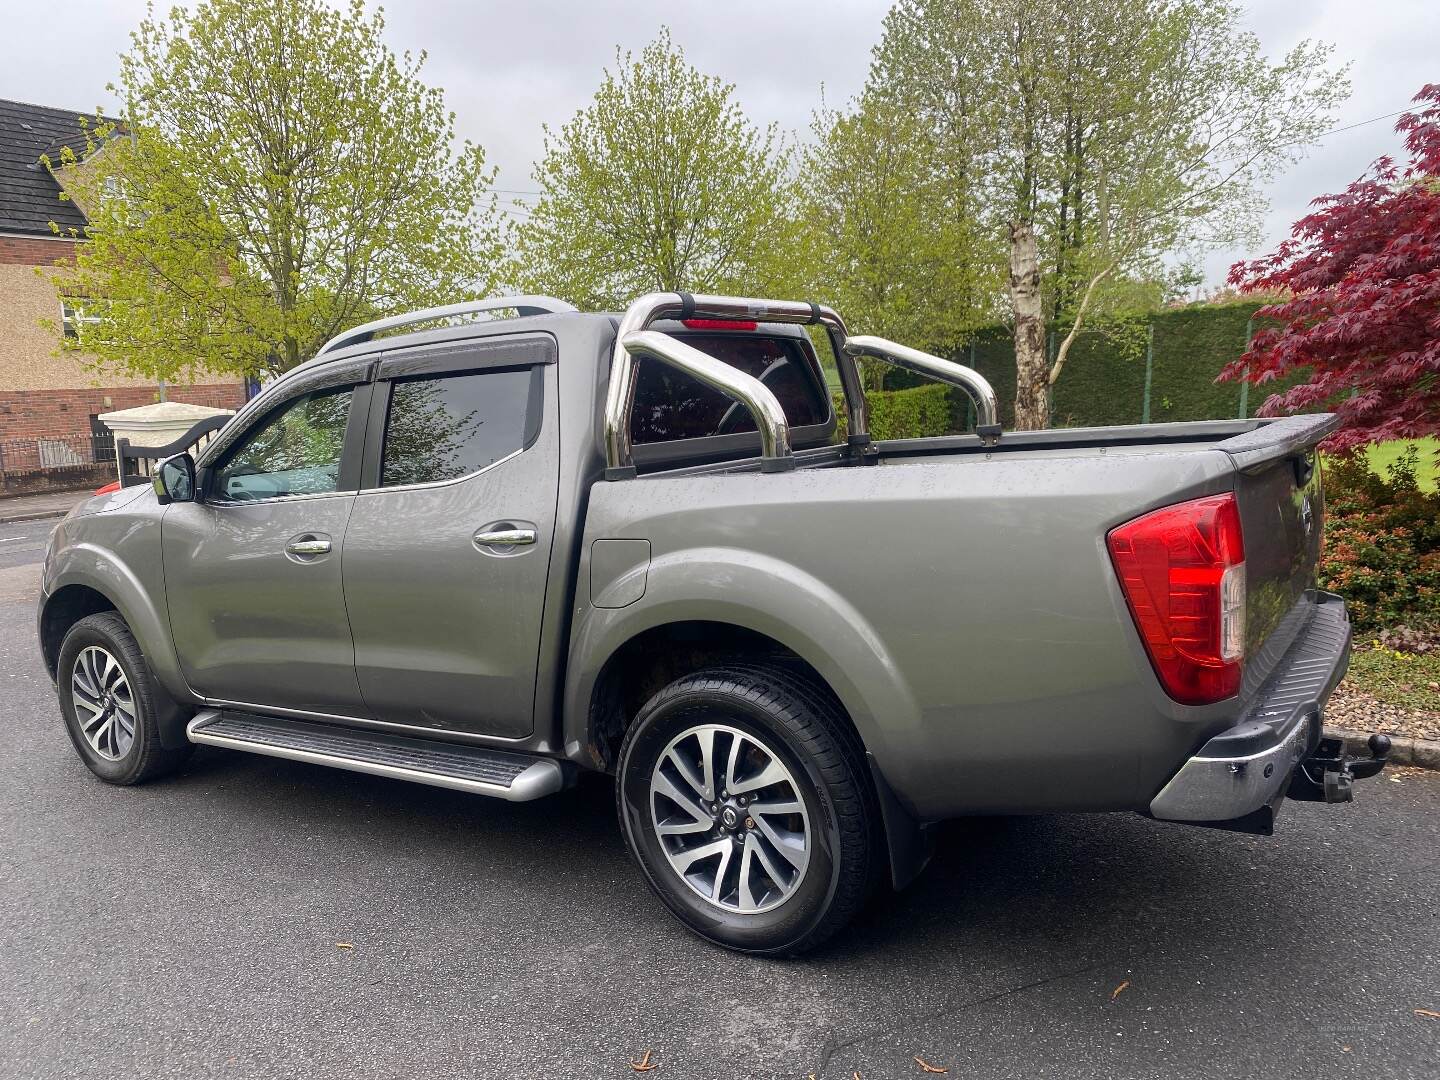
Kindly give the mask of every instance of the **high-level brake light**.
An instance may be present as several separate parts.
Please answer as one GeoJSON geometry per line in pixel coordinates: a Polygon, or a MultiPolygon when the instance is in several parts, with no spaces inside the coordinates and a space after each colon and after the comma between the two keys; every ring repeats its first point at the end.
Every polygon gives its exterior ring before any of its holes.
{"type": "Polygon", "coordinates": [[[758,329],[758,322],[753,320],[733,320],[706,318],[691,318],[682,320],[682,324],[688,329],[697,330],[728,330],[751,331],[758,329]]]}

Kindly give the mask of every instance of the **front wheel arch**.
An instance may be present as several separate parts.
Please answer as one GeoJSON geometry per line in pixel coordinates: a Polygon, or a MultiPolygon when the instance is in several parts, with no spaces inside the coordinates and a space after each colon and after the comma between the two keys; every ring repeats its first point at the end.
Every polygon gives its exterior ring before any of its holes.
{"type": "MultiPolygon", "coordinates": [[[[124,611],[104,593],[88,585],[68,584],[54,591],[45,601],[40,613],[39,626],[41,649],[46,668],[52,680],[56,680],[60,650],[66,636],[77,623],[92,615],[113,612],[124,622],[128,631],[136,638],[134,624],[124,611]]],[[[152,695],[157,729],[161,744],[165,749],[182,750],[191,745],[185,733],[185,727],[194,710],[176,701],[156,674],[142,643],[140,649],[152,681],[152,695]]]]}

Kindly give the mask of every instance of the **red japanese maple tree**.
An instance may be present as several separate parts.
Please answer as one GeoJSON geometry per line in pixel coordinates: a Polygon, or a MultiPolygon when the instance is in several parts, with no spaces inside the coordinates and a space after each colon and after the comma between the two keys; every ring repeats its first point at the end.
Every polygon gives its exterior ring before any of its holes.
{"type": "Polygon", "coordinates": [[[1290,237],[1269,257],[1233,265],[1228,280],[1244,293],[1282,291],[1287,298],[1261,308],[1256,314],[1284,324],[1257,332],[1247,353],[1221,371],[1220,379],[1246,379],[1259,385],[1309,370],[1308,380],[1265,400],[1260,415],[1329,410],[1341,415],[1344,427],[1327,444],[1336,452],[1375,441],[1440,433],[1440,84],[1430,84],[1413,99],[1419,107],[1396,122],[1411,160],[1403,169],[1386,156],[1342,193],[1313,200],[1314,212],[1295,223],[1290,237]]]}

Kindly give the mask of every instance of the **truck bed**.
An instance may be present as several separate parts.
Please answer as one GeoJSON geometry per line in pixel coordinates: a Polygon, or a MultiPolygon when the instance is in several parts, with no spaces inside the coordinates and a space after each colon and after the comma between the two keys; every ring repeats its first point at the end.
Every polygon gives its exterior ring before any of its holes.
{"type": "MultiPolygon", "coordinates": [[[[639,618],[663,622],[665,609],[745,625],[790,647],[834,685],[895,789],[918,794],[912,808],[922,819],[960,814],[1145,808],[1185,757],[1237,721],[1314,613],[1321,493],[1311,450],[1335,425],[1331,416],[1006,433],[992,446],[973,435],[881,442],[862,461],[841,446],[799,451],[793,471],[762,475],[756,460],[674,469],[591,489],[578,591],[596,596],[605,583],[590,579],[590,547],[596,539],[644,539],[651,553],[642,599],[629,610],[577,609],[571,671],[585,667],[584,653],[639,618]],[[1105,547],[1109,530],[1159,506],[1234,491],[1244,527],[1249,595],[1246,666],[1240,695],[1214,705],[1186,706],[1167,698],[1150,666],[1105,547]]],[[[586,687],[570,686],[570,702],[582,701],[586,687]]]]}

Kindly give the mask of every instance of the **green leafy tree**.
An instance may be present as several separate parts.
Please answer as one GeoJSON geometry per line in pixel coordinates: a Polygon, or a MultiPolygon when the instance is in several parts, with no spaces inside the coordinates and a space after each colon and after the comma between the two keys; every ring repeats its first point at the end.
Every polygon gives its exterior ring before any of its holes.
{"type": "Polygon", "coordinates": [[[546,126],[544,155],[532,174],[542,193],[519,230],[515,278],[528,287],[567,298],[583,307],[614,308],[650,290],[739,291],[747,294],[776,287],[787,272],[797,226],[775,126],[761,130],[749,122],[734,98],[734,86],[695,70],[665,29],[636,56],[617,51],[614,70],[607,69],[592,101],[556,132],[546,126]]]}
{"type": "MultiPolygon", "coordinates": [[[[801,239],[809,272],[803,284],[804,294],[821,296],[843,313],[851,332],[871,333],[948,354],[980,326],[993,322],[997,266],[984,250],[977,232],[973,194],[963,177],[949,177],[937,168],[931,131],[881,95],[866,92],[846,111],[821,108],[812,124],[813,141],[804,153],[799,182],[805,229],[801,239]]],[[[869,365],[866,379],[884,375],[883,366],[869,365]]]]}
{"type": "Polygon", "coordinates": [[[1343,75],[1328,68],[1329,48],[1306,41],[1273,64],[1242,25],[1243,11],[1231,0],[900,0],[887,17],[871,74],[870,91],[890,98],[896,111],[924,125],[944,176],[971,194],[979,226],[1004,256],[1017,362],[1016,426],[1026,429],[1049,423],[1049,388],[1060,376],[1072,345],[1086,320],[1116,309],[1134,281],[1163,279],[1169,257],[1253,239],[1264,207],[1260,188],[1322,132],[1348,88],[1343,75]],[[1047,325],[1062,337],[1053,357],[1047,355],[1047,325]]]}
{"type": "Polygon", "coordinates": [[[360,321],[395,311],[486,295],[498,278],[506,241],[481,147],[454,143],[453,120],[440,91],[420,81],[425,56],[396,55],[383,42],[383,14],[366,15],[361,0],[336,10],[319,0],[205,0],[192,11],[176,7],[162,20],[151,7],[122,60],[116,91],[124,102],[123,124],[97,119],[80,154],[69,151],[51,165],[67,194],[84,208],[90,221],[74,267],[54,273],[62,293],[104,303],[108,318],[87,327],[80,345],[104,366],[168,381],[219,372],[258,375],[286,370],[310,356],[329,336],[360,321]]]}

